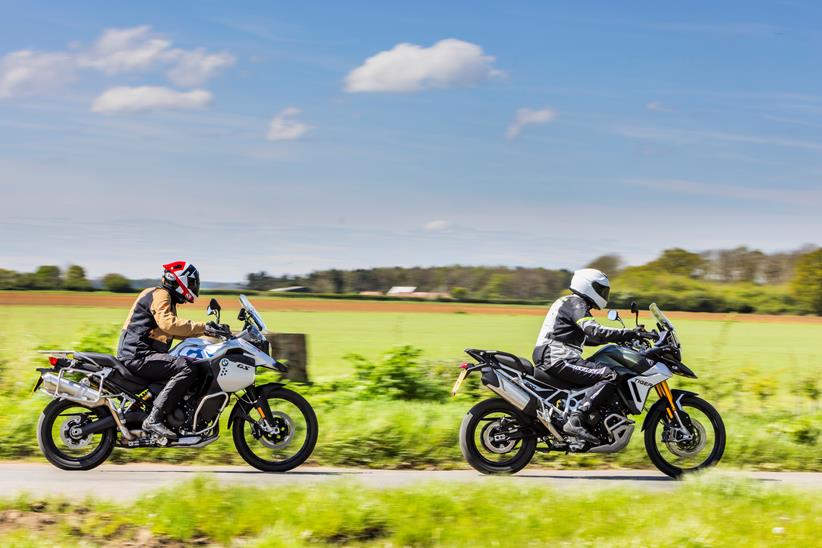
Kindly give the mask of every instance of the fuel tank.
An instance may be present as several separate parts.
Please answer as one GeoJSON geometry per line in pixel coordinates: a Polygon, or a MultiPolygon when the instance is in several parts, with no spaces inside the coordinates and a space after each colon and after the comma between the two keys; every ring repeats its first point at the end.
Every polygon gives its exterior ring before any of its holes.
{"type": "Polygon", "coordinates": [[[613,369],[621,367],[638,374],[643,372],[651,366],[651,363],[638,352],[634,350],[614,344],[608,344],[601,348],[588,359],[593,362],[600,363],[613,369]]]}

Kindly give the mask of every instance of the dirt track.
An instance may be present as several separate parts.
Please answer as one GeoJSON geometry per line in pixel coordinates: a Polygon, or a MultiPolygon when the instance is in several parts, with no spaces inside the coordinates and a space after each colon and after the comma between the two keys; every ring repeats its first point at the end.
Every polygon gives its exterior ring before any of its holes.
{"type": "MultiPolygon", "coordinates": [[[[429,302],[412,302],[297,298],[278,298],[254,296],[252,299],[255,306],[262,311],[316,311],[412,313],[458,313],[543,316],[547,308],[545,306],[473,304],[429,302]]],[[[25,306],[36,305],[61,306],[127,308],[133,303],[134,294],[113,295],[109,294],[29,292],[1,291],[0,296],[0,306],[8,305],[25,306]]],[[[747,322],[770,322],[813,323],[822,325],[822,317],[808,316],[682,312],[669,312],[671,319],[692,319],[721,321],[729,319],[747,322]]],[[[221,301],[234,301],[234,296],[222,296],[221,301]]],[[[623,316],[629,317],[627,311],[623,316]]],[[[226,308],[234,308],[230,305],[226,308]]]]}

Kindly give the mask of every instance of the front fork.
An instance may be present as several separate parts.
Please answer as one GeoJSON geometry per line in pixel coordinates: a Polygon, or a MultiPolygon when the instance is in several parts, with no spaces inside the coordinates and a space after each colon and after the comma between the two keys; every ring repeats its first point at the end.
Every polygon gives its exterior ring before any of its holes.
{"type": "Polygon", "coordinates": [[[690,419],[686,413],[678,409],[674,401],[672,393],[666,379],[654,387],[660,398],[665,400],[668,404],[665,409],[666,415],[666,421],[670,427],[676,428],[681,434],[684,439],[690,439],[692,436],[690,425],[690,419]]]}

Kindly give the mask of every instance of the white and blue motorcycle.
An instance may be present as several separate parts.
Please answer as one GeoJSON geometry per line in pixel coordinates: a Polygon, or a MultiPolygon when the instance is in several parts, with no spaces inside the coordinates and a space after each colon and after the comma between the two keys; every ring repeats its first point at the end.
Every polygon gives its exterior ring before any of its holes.
{"type": "MultiPolygon", "coordinates": [[[[64,470],[89,470],[103,463],[115,448],[166,447],[200,448],[214,442],[219,436],[220,418],[233,395],[236,399],[228,420],[236,450],[248,464],[263,471],[284,472],[302,464],[311,454],[317,441],[318,425],[314,410],[302,396],[279,383],[255,384],[257,372],[263,370],[286,371],[287,367],[269,355],[269,344],[264,335],[266,324],[245,296],[240,296],[241,308],[238,319],[243,322],[243,331],[224,339],[188,338],[174,347],[170,353],[191,359],[201,372],[198,380],[175,409],[167,415],[166,424],[179,435],[173,440],[142,431],[141,426],[163,384],[137,377],[112,355],[68,350],[47,352],[51,368],[42,368],[34,390],[40,388],[53,398],[41,414],[37,432],[39,446],[49,462],[64,470]]],[[[207,311],[220,322],[220,305],[212,298],[207,311]]]]}

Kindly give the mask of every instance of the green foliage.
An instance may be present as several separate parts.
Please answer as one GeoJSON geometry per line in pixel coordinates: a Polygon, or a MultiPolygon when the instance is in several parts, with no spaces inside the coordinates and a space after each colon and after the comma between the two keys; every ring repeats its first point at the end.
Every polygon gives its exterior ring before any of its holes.
{"type": "Polygon", "coordinates": [[[384,355],[380,361],[372,362],[357,354],[351,354],[345,357],[353,366],[355,373],[355,381],[352,389],[365,399],[383,398],[398,400],[422,400],[443,401],[447,396],[447,392],[432,376],[429,369],[419,362],[422,353],[420,349],[405,345],[391,350],[384,355]]]}
{"type": "Polygon", "coordinates": [[[791,288],[795,297],[805,311],[813,314],[822,315],[822,248],[800,256],[796,263],[794,277],[791,283],[791,288]]]}
{"type": "Polygon", "coordinates": [[[114,292],[132,292],[133,290],[128,279],[121,274],[111,273],[104,276],[101,281],[104,288],[109,291],[114,292]]]}
{"type": "Polygon", "coordinates": [[[25,530],[32,520],[15,522],[9,514],[0,537],[3,545],[41,545],[44,538],[57,545],[142,545],[203,544],[269,546],[330,546],[350,545],[409,546],[488,546],[575,545],[614,547],[657,545],[661,539],[673,546],[812,546],[818,544],[818,511],[822,497],[816,490],[799,491],[716,473],[686,480],[662,496],[655,490],[612,488],[593,491],[548,488],[507,478],[485,481],[451,483],[435,482],[403,487],[368,487],[359,482],[285,483],[275,488],[227,485],[201,477],[186,483],[145,495],[133,502],[119,505],[92,500],[83,501],[17,499],[0,502],[0,506],[28,515],[34,510],[47,519],[38,520],[43,530],[36,532],[25,530]]]}
{"type": "Polygon", "coordinates": [[[60,289],[62,285],[61,273],[59,267],[52,265],[44,265],[37,268],[33,275],[34,284],[33,289],[50,290],[60,289]]]}
{"type": "Polygon", "coordinates": [[[88,291],[92,289],[91,283],[86,278],[85,270],[80,266],[76,265],[72,265],[68,267],[65,275],[64,288],[68,290],[77,291],[88,291]]]}
{"type": "Polygon", "coordinates": [[[112,354],[116,351],[116,346],[120,333],[120,327],[116,324],[102,325],[96,325],[88,326],[81,332],[79,340],[75,344],[75,350],[89,352],[96,352],[112,354]]]}

